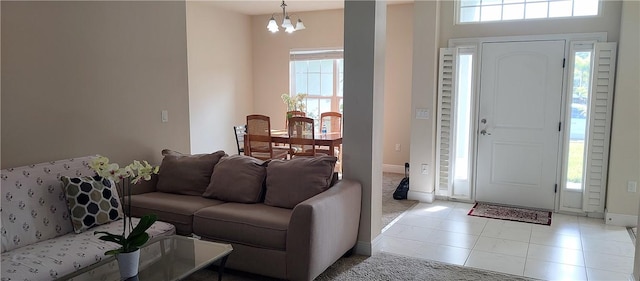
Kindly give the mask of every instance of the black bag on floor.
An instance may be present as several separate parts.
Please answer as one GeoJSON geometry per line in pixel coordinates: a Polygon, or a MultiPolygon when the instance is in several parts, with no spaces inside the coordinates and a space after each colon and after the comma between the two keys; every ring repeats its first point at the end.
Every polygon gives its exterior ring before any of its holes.
{"type": "Polygon", "coordinates": [[[405,176],[401,181],[393,194],[393,198],[397,200],[402,200],[407,199],[407,196],[409,188],[409,179],[408,175],[409,163],[405,163],[405,176]]]}

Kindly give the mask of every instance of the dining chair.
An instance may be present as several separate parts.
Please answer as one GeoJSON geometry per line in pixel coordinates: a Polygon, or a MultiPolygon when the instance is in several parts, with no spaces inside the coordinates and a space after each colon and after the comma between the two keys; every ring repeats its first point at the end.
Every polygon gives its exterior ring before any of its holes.
{"type": "Polygon", "coordinates": [[[271,138],[270,119],[268,116],[260,115],[248,115],[246,118],[247,123],[246,127],[245,144],[245,149],[244,153],[249,156],[263,160],[276,159],[286,159],[288,154],[288,149],[278,149],[273,147],[271,138]]]}
{"type": "Polygon", "coordinates": [[[306,117],[289,117],[288,129],[290,154],[292,158],[299,156],[316,156],[315,138],[314,119],[306,117]]]}
{"type": "Polygon", "coordinates": [[[342,114],[338,112],[322,112],[320,118],[320,125],[321,131],[326,125],[327,132],[336,133],[342,132],[342,114]]]}
{"type": "MultiPolygon", "coordinates": [[[[342,133],[342,114],[338,112],[322,112],[320,118],[320,129],[322,133],[326,129],[326,133],[342,133]]],[[[317,151],[330,155],[340,155],[340,147],[336,147],[334,152],[330,152],[328,147],[319,147],[317,151]]]]}
{"type": "Polygon", "coordinates": [[[287,111],[285,117],[285,128],[288,128],[289,120],[289,118],[294,117],[306,117],[306,113],[307,112],[294,110],[295,111],[287,111]]]}
{"type": "Polygon", "coordinates": [[[244,125],[233,126],[237,147],[238,153],[239,155],[244,153],[244,137],[246,133],[246,126],[244,125]]]}
{"type": "MultiPolygon", "coordinates": [[[[342,134],[342,114],[339,112],[322,112],[320,118],[320,129],[322,133],[325,129],[329,133],[338,133],[342,134]]],[[[322,146],[316,149],[317,153],[321,153],[338,157],[338,161],[336,164],[336,171],[341,173],[342,169],[341,162],[342,158],[342,154],[341,145],[334,147],[334,151],[330,151],[330,147],[322,146]]]]}

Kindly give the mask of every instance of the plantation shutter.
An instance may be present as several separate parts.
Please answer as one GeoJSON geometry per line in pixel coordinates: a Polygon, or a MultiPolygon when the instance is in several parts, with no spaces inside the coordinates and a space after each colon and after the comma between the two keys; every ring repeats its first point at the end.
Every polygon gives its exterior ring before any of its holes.
{"type": "Polygon", "coordinates": [[[610,135],[611,128],[616,54],[616,43],[610,43],[604,42],[595,44],[593,71],[592,72],[590,109],[589,120],[589,133],[587,145],[586,175],[585,194],[583,204],[583,210],[586,212],[604,212],[607,177],[610,135]]]}
{"type": "Polygon", "coordinates": [[[438,97],[437,134],[436,155],[436,182],[437,194],[445,195],[449,195],[452,189],[453,179],[453,165],[454,149],[453,145],[454,135],[454,127],[456,83],[457,49],[453,48],[441,48],[439,62],[438,97]]]}

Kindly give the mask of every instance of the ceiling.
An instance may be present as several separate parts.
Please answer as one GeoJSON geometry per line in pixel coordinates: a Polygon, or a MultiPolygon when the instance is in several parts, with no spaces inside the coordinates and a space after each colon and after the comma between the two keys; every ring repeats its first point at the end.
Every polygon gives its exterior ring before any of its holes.
{"type": "MultiPolygon", "coordinates": [[[[248,15],[260,15],[276,13],[281,13],[282,9],[280,8],[281,0],[216,0],[212,1],[201,1],[224,9],[248,15]]],[[[287,8],[286,7],[288,13],[295,12],[300,12],[324,10],[339,9],[344,9],[344,0],[286,0],[287,8]]],[[[410,3],[414,0],[387,0],[387,4],[393,4],[410,3]]]]}

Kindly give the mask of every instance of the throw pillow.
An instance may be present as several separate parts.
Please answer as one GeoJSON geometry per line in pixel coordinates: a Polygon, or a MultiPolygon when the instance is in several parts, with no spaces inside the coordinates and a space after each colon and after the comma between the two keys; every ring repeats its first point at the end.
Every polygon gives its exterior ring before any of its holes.
{"type": "Polygon", "coordinates": [[[110,180],[99,177],[92,178],[87,176],[83,177],[72,177],[62,176],[60,178],[66,195],[66,199],[75,233],[80,233],[94,226],[105,224],[122,218],[123,214],[117,190],[114,183],[110,180]]]}
{"type": "Polygon", "coordinates": [[[214,167],[218,162],[220,158],[226,155],[224,151],[219,151],[209,154],[186,155],[175,152],[163,153],[164,157],[160,166],[158,176],[157,191],[186,195],[196,195],[201,196],[206,190],[211,178],[214,167]]]}
{"type": "Polygon", "coordinates": [[[225,201],[241,203],[255,203],[260,202],[263,188],[263,183],[266,176],[266,162],[257,159],[252,157],[241,155],[234,155],[221,158],[219,162],[215,165],[210,184],[203,195],[205,197],[217,199],[225,201]]]}
{"type": "Polygon", "coordinates": [[[267,167],[265,204],[271,206],[287,208],[293,208],[299,203],[308,199],[328,189],[331,183],[334,169],[337,158],[332,156],[322,156],[318,157],[299,157],[288,160],[272,160],[267,167]]]}

